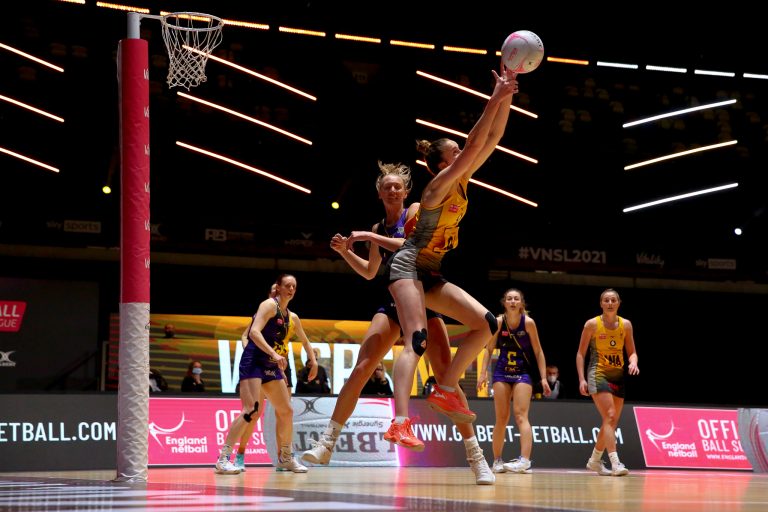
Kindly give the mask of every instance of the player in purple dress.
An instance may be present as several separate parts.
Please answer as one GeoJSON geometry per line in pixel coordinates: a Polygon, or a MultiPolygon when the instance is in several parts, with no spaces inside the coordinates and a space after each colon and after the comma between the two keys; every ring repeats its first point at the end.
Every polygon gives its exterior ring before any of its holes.
{"type": "Polygon", "coordinates": [[[494,454],[493,471],[497,473],[509,472],[522,473],[530,473],[533,437],[528,415],[533,389],[533,374],[540,379],[544,395],[549,396],[551,392],[546,376],[546,361],[539,339],[536,325],[533,319],[526,314],[525,300],[522,292],[514,288],[505,291],[501,302],[506,312],[497,317],[498,329],[495,337],[490,339],[485,351],[478,387],[483,387],[487,382],[488,365],[494,349],[499,347],[500,353],[493,372],[492,385],[496,417],[492,446],[494,454]],[[503,463],[502,454],[510,412],[510,402],[512,402],[515,419],[520,436],[520,457],[508,463],[503,463]]]}
{"type": "Polygon", "coordinates": [[[293,411],[283,371],[287,367],[288,334],[293,328],[301,341],[312,365],[309,378],[314,380],[317,369],[314,353],[297,315],[287,309],[296,292],[297,283],[294,275],[282,274],[276,281],[276,296],[263,301],[252,319],[239,367],[240,375],[240,392],[243,411],[232,423],[216,464],[216,472],[222,474],[236,474],[241,471],[230,462],[233,444],[241,438],[249,423],[258,419],[263,391],[275,410],[277,430],[277,437],[280,441],[278,459],[275,464],[276,469],[298,473],[306,472],[307,468],[299,463],[293,455],[292,448],[293,411]]]}

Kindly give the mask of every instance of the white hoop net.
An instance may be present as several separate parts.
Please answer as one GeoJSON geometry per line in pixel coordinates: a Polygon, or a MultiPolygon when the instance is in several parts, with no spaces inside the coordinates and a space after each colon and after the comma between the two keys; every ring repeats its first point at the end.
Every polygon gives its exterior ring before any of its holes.
{"type": "Polygon", "coordinates": [[[162,16],[162,32],[169,58],[169,69],[167,79],[169,87],[181,86],[188,90],[206,81],[205,68],[209,56],[213,50],[222,40],[223,19],[208,14],[193,12],[177,12],[162,16]]]}

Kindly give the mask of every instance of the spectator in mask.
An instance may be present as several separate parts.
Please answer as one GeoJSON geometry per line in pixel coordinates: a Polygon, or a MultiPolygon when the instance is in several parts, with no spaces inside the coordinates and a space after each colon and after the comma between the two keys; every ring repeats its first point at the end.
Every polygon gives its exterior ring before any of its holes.
{"type": "Polygon", "coordinates": [[[545,396],[542,398],[551,399],[565,398],[565,397],[562,391],[561,384],[559,380],[559,370],[557,366],[551,364],[546,366],[546,376],[551,392],[550,396],[545,396]]]}
{"type": "Polygon", "coordinates": [[[205,387],[204,382],[201,377],[202,372],[203,374],[202,363],[196,360],[189,363],[187,373],[182,382],[181,387],[181,392],[205,392],[205,387]]]}

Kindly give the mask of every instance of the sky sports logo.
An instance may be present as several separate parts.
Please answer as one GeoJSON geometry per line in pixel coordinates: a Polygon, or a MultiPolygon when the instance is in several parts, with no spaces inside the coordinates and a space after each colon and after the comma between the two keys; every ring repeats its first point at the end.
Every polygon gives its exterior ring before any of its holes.
{"type": "Polygon", "coordinates": [[[22,322],[26,308],[26,302],[22,301],[8,301],[0,300],[0,332],[17,332],[21,329],[22,322]]]}

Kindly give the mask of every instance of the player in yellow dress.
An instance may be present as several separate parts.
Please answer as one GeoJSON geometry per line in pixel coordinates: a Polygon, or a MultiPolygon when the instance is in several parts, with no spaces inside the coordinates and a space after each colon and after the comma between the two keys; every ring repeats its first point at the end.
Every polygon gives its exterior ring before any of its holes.
{"type": "Polygon", "coordinates": [[[592,455],[587,463],[587,468],[597,472],[600,476],[624,476],[629,472],[620,461],[617,453],[615,432],[623,407],[625,394],[624,377],[624,351],[627,356],[627,370],[630,375],[639,375],[638,360],[631,321],[616,314],[621,302],[618,292],[612,289],[606,289],[600,296],[601,315],[588,320],[583,329],[576,358],[580,394],[587,396],[591,396],[602,418],[602,423],[592,455]],[[607,469],[602,462],[602,453],[607,449],[612,469],[607,469]],[[591,351],[585,378],[585,359],[588,347],[591,351]]]}

